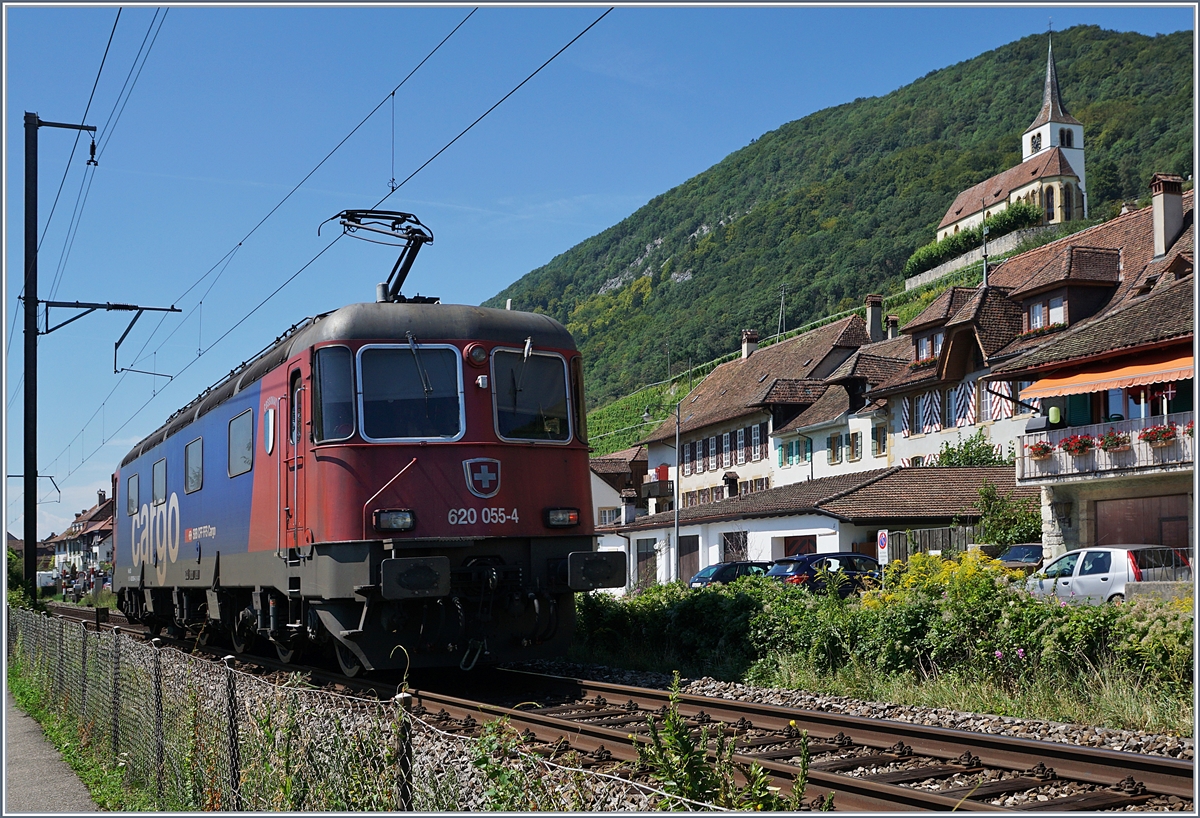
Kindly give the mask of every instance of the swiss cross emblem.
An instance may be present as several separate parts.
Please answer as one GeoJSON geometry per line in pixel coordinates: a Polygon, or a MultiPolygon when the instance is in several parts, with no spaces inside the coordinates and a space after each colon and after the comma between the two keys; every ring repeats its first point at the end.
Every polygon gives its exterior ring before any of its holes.
{"type": "Polygon", "coordinates": [[[476,458],[463,461],[464,474],[468,488],[473,495],[482,498],[491,498],[498,493],[500,485],[500,460],[488,458],[476,458]]]}

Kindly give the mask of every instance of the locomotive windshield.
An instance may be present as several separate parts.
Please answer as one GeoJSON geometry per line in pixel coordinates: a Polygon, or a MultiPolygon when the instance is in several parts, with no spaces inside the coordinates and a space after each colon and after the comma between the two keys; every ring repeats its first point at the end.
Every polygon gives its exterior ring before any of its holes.
{"type": "Polygon", "coordinates": [[[523,351],[496,350],[493,359],[497,430],[500,438],[521,440],[566,441],[570,438],[566,368],[565,362],[560,356],[534,352],[527,357],[523,351]]]}
{"type": "Polygon", "coordinates": [[[314,380],[316,388],[313,404],[313,419],[314,437],[317,441],[340,440],[350,437],[354,431],[354,389],[351,352],[347,347],[325,347],[316,352],[314,380]]]}
{"type": "Polygon", "coordinates": [[[463,412],[458,351],[451,347],[413,344],[402,346],[368,346],[360,350],[361,406],[364,437],[375,440],[406,439],[457,438],[463,431],[463,412]]]}

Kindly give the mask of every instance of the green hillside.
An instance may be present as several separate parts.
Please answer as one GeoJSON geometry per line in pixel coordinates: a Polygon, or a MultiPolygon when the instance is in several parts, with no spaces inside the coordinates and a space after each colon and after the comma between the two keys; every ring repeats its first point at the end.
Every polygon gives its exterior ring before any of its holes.
{"type": "MultiPolygon", "coordinates": [[[[590,406],[600,405],[665,376],[664,343],[670,342],[673,370],[688,361],[709,361],[737,346],[737,330],[750,326],[770,335],[777,327],[781,285],[787,285],[786,323],[789,328],[858,305],[868,292],[894,292],[902,286],[901,269],[914,249],[927,242],[954,196],[963,189],[1020,162],[1020,136],[1040,108],[1046,60],[1046,36],[1038,34],[930,74],[886,96],[862,99],[818,112],[769,132],[708,170],[650,201],[628,218],[549,261],[485,303],[497,307],[510,297],[518,308],[548,313],[568,326],[584,353],[590,406]]],[[[1153,172],[1192,173],[1192,32],[1151,37],[1078,27],[1054,34],[1054,51],[1064,104],[1084,125],[1092,217],[1114,210],[1122,200],[1143,198],[1153,172]]]]}

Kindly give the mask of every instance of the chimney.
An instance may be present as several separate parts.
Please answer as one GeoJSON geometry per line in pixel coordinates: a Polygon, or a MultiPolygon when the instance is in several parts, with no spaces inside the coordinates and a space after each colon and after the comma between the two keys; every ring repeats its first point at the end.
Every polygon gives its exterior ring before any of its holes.
{"type": "Polygon", "coordinates": [[[105,490],[101,489],[98,492],[98,505],[102,505],[106,500],[106,494],[105,490]]]}
{"type": "Polygon", "coordinates": [[[1182,177],[1172,174],[1154,174],[1151,185],[1154,250],[1155,258],[1164,255],[1180,234],[1183,222],[1182,199],[1182,177]]]}
{"type": "Polygon", "coordinates": [[[899,315],[892,315],[888,315],[886,319],[887,327],[887,339],[893,339],[899,337],[899,315]]]}
{"type": "Polygon", "coordinates": [[[746,329],[741,332],[742,360],[749,358],[757,348],[759,337],[758,330],[746,329]]]}
{"type": "Polygon", "coordinates": [[[884,339],[882,323],[882,307],[883,299],[881,295],[873,294],[866,296],[865,300],[867,329],[872,343],[880,341],[884,339]]]}

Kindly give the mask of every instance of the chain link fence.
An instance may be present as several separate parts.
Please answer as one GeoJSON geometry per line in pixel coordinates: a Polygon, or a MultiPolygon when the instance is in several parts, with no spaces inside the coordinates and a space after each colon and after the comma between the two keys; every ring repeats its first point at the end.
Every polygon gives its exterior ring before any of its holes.
{"type": "Polygon", "coordinates": [[[306,687],[300,673],[280,685],[202,657],[134,639],[118,632],[90,632],[82,624],[10,607],[7,620],[9,668],[40,693],[46,708],[76,727],[80,746],[96,763],[120,770],[127,790],[146,796],[155,809],[169,811],[421,811],[506,810],[517,811],[714,810],[720,808],[668,794],[642,781],[626,778],[634,769],[605,765],[609,773],[588,768],[602,761],[568,753],[552,758],[522,750],[517,732],[503,723],[486,724],[476,738],[445,732],[407,710],[405,695],[386,701],[352,698],[306,687]]]}

